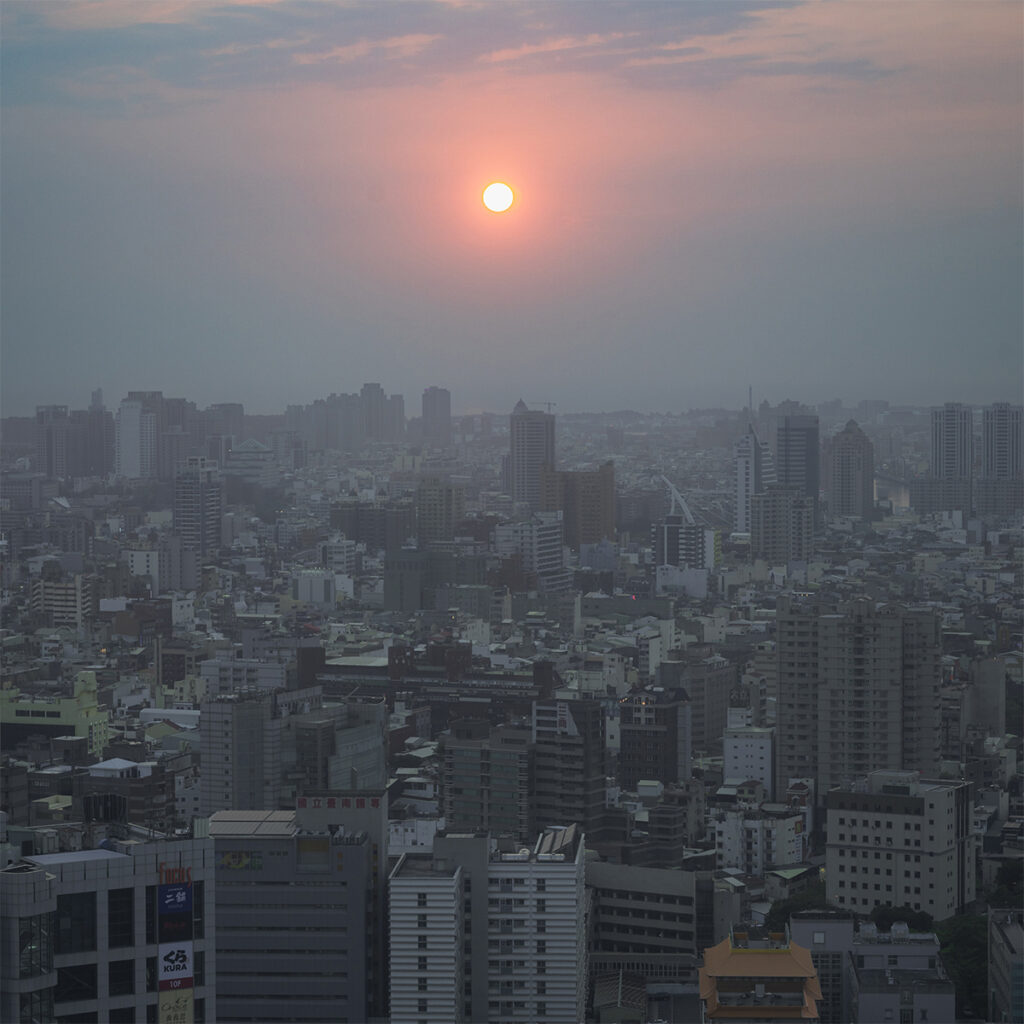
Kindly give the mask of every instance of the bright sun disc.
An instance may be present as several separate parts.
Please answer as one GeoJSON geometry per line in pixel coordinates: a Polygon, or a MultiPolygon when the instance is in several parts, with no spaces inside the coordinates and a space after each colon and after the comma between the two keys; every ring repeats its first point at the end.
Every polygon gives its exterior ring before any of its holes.
{"type": "Polygon", "coordinates": [[[507,184],[496,182],[487,186],[483,191],[482,198],[484,204],[491,212],[503,212],[511,206],[514,196],[512,189],[507,184]]]}

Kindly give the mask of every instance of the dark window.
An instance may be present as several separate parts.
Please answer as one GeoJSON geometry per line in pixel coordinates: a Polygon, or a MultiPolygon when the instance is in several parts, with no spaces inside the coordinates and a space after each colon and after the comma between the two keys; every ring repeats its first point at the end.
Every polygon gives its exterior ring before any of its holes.
{"type": "Polygon", "coordinates": [[[53,988],[26,993],[22,993],[19,998],[19,1020],[25,1022],[30,1022],[50,1020],[54,1019],[53,996],[53,988]]]}
{"type": "Polygon", "coordinates": [[[57,927],[55,952],[61,954],[96,950],[96,891],[90,892],[57,895],[57,927]]]}
{"type": "Polygon", "coordinates": [[[52,929],[52,914],[42,914],[20,919],[18,923],[19,946],[19,977],[23,978],[34,977],[52,970],[53,964],[52,929]]]}
{"type": "Polygon", "coordinates": [[[157,886],[146,886],[146,943],[153,944],[157,942],[156,914],[157,892],[157,886]]]}
{"type": "Polygon", "coordinates": [[[108,983],[110,996],[117,996],[134,994],[135,986],[134,959],[111,961],[108,965],[108,983]]]}
{"type": "Polygon", "coordinates": [[[204,938],[205,904],[205,883],[201,880],[193,882],[192,891],[193,913],[193,938],[204,938]]]}
{"type": "Polygon", "coordinates": [[[110,1024],[135,1024],[135,1008],[130,1006],[122,1008],[110,1010],[107,1018],[110,1024]]]}
{"type": "Polygon", "coordinates": [[[66,967],[58,969],[55,1002],[75,1001],[85,999],[95,999],[97,995],[97,968],[95,963],[66,967]]]}
{"type": "Polygon", "coordinates": [[[205,973],[205,951],[196,951],[194,954],[193,975],[194,979],[194,985],[198,987],[206,984],[205,973]]]}
{"type": "Polygon", "coordinates": [[[134,890],[131,888],[111,889],[108,894],[108,944],[112,949],[134,945],[134,890]]]}
{"type": "Polygon", "coordinates": [[[146,1007],[146,1024],[158,1024],[158,1003],[149,1003],[146,1007]]]}
{"type": "Polygon", "coordinates": [[[157,991],[157,957],[148,957],[146,960],[146,992],[152,992],[157,991]]]}
{"type": "Polygon", "coordinates": [[[204,1024],[205,1020],[205,999],[196,999],[194,1003],[194,1012],[193,1017],[195,1024],[204,1024]]]}

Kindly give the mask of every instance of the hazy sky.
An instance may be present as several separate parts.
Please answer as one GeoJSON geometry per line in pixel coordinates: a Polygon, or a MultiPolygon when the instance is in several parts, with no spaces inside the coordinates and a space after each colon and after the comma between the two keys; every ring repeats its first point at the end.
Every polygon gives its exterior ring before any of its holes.
{"type": "Polygon", "coordinates": [[[1022,384],[1022,3],[793,3],[667,2],[218,3],[120,0],[30,3],[0,2],[3,414],[26,415],[42,402],[84,406],[97,385],[113,408],[129,389],[158,389],[199,402],[242,401],[250,412],[274,412],[373,380],[404,396],[411,416],[426,385],[448,386],[455,410],[510,410],[517,400],[557,402],[557,411],[742,406],[750,383],[757,401],[881,398],[916,402],[1020,400],[1022,384]],[[505,215],[486,212],[479,192],[491,180],[508,181],[518,198],[505,215]]]}

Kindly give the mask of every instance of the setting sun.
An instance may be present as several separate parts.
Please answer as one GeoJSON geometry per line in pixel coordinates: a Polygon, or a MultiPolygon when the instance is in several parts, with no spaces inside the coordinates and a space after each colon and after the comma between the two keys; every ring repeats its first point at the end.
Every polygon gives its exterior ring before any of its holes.
{"type": "Polygon", "coordinates": [[[482,196],[482,200],[485,206],[492,212],[504,212],[511,206],[514,199],[513,191],[507,184],[496,182],[485,187],[482,196]]]}

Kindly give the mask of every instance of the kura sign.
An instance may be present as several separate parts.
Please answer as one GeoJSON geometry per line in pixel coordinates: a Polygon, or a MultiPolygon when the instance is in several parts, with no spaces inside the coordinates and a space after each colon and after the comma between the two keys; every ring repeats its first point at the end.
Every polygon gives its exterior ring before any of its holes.
{"type": "Polygon", "coordinates": [[[184,942],[160,944],[158,954],[159,986],[161,990],[187,986],[173,984],[179,980],[190,979],[188,987],[191,987],[191,980],[193,976],[193,944],[190,940],[184,942]]]}

